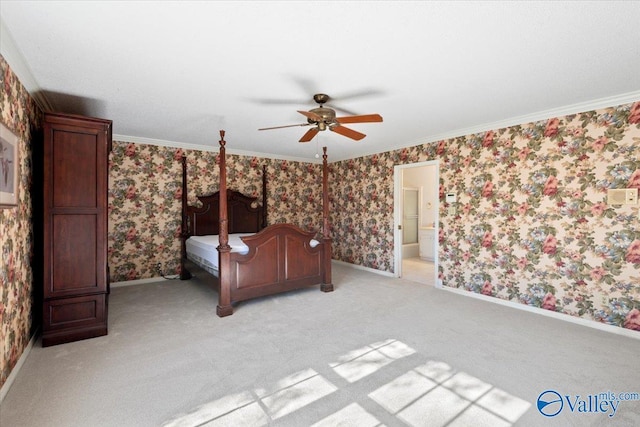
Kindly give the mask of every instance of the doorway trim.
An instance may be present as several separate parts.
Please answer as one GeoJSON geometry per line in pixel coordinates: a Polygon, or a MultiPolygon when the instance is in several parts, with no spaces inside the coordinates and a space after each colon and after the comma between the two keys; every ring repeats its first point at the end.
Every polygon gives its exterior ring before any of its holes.
{"type": "Polygon", "coordinates": [[[435,166],[435,182],[437,187],[434,194],[436,195],[432,203],[438,207],[435,211],[435,225],[434,272],[434,279],[435,287],[439,288],[443,286],[438,279],[439,261],[439,197],[439,160],[432,160],[427,161],[394,166],[394,223],[393,227],[394,233],[394,277],[401,277],[402,273],[402,231],[399,226],[402,224],[403,210],[402,203],[400,203],[402,199],[402,183],[403,173],[405,169],[429,166],[435,166]]]}

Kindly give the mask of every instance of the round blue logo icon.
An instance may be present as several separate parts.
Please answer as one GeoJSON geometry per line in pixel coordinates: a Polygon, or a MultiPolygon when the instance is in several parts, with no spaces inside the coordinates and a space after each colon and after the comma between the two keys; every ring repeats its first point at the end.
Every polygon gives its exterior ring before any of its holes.
{"type": "Polygon", "coordinates": [[[543,415],[547,417],[553,417],[557,415],[562,411],[563,407],[563,403],[562,396],[557,392],[553,390],[548,390],[543,392],[538,396],[537,403],[537,407],[539,412],[543,415]]]}

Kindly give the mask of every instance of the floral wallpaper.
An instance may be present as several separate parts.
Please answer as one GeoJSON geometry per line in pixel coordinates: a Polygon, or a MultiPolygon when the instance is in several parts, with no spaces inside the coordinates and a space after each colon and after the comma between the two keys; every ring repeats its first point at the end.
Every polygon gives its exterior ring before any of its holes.
{"type": "Polygon", "coordinates": [[[640,331],[640,233],[639,206],[607,206],[606,197],[608,188],[640,188],[640,101],[635,103],[469,135],[332,164],[333,174],[331,181],[349,184],[333,187],[333,228],[339,239],[334,240],[334,258],[384,271],[393,271],[393,165],[438,159],[440,163],[440,188],[439,275],[444,285],[625,328],[640,331]],[[458,194],[454,215],[448,215],[449,206],[444,200],[444,191],[458,194]]]}
{"type": "MultiPolygon", "coordinates": [[[[154,266],[159,262],[165,275],[177,274],[179,268],[182,182],[182,172],[181,159],[184,152],[187,156],[188,198],[190,204],[198,203],[196,195],[210,194],[218,190],[219,172],[219,156],[217,152],[210,152],[163,147],[115,141],[110,159],[109,206],[109,262],[112,282],[125,281],[158,276],[154,266]]],[[[262,199],[262,166],[267,166],[267,209],[269,223],[289,222],[311,231],[318,231],[322,223],[322,169],[322,165],[227,154],[227,187],[262,199]]],[[[233,136],[228,134],[228,150],[233,144],[233,136]]]]}
{"type": "Polygon", "coordinates": [[[31,184],[32,179],[31,146],[32,135],[41,127],[42,113],[2,56],[0,56],[0,121],[18,137],[20,154],[18,167],[19,187],[17,208],[0,209],[0,250],[2,254],[0,264],[0,387],[6,382],[7,378],[28,344],[37,326],[33,324],[33,300],[34,296],[32,263],[33,242],[31,184]]]}
{"type": "Polygon", "coordinates": [[[330,185],[332,190],[330,194],[332,227],[334,236],[340,236],[332,241],[333,258],[349,263],[360,265],[379,270],[392,272],[393,268],[394,234],[393,225],[394,204],[393,200],[394,182],[394,165],[400,163],[399,154],[388,152],[367,157],[338,162],[331,164],[330,185]],[[343,185],[334,185],[334,183],[343,183],[343,185]]]}

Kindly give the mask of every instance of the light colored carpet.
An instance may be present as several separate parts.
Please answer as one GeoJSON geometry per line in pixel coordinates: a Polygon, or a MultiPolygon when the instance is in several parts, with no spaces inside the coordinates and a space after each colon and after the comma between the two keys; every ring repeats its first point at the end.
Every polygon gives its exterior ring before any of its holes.
{"type": "Polygon", "coordinates": [[[603,392],[640,392],[640,340],[613,334],[466,297],[407,280],[390,278],[335,264],[333,277],[336,291],[326,294],[312,288],[238,304],[232,317],[218,318],[215,314],[217,295],[196,279],[187,282],[168,281],[113,289],[109,302],[109,336],[45,348],[35,345],[0,408],[1,427],[56,426],[246,426],[483,426],[518,425],[527,426],[640,426],[640,401],[620,402],[615,414],[569,412],[568,404],[557,417],[547,418],[538,412],[535,401],[542,392],[552,389],[570,397],[594,395],[603,392]]]}

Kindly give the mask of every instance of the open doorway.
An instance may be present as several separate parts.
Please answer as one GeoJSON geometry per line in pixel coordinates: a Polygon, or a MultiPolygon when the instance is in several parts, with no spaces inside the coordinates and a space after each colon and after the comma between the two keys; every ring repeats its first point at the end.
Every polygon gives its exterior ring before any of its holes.
{"type": "Polygon", "coordinates": [[[401,277],[417,282],[440,287],[437,275],[438,267],[438,243],[439,173],[439,160],[394,166],[394,269],[396,277],[401,277]]]}

